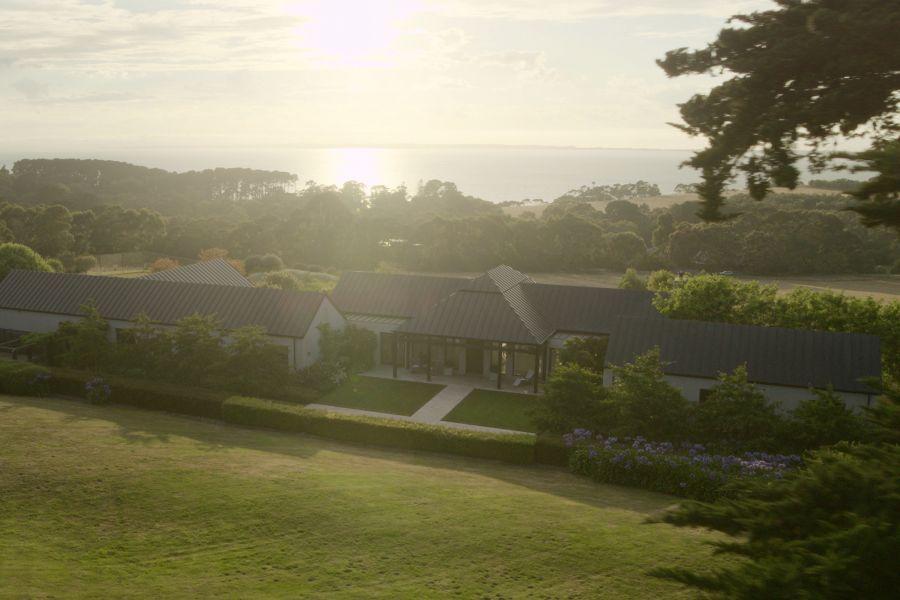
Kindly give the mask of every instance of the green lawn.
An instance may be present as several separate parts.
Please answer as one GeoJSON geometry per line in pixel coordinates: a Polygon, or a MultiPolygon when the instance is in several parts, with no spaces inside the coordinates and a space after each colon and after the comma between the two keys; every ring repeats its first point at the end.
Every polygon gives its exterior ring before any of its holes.
{"type": "Polygon", "coordinates": [[[556,469],[519,466],[424,453],[404,453],[344,445],[305,436],[246,429],[115,405],[100,407],[68,400],[0,397],[0,598],[28,597],[419,598],[427,597],[504,598],[655,598],[691,597],[682,587],[646,575],[659,564],[705,569],[718,563],[707,544],[713,534],[644,523],[647,517],[674,502],[671,497],[630,489],[598,485],[556,469]]]}
{"type": "Polygon", "coordinates": [[[538,396],[490,390],[475,389],[443,419],[448,421],[531,432],[535,431],[530,414],[540,401],[538,396]]]}
{"type": "Polygon", "coordinates": [[[410,416],[441,390],[444,386],[436,384],[367,377],[353,377],[346,383],[326,395],[318,402],[322,404],[410,416]]]}

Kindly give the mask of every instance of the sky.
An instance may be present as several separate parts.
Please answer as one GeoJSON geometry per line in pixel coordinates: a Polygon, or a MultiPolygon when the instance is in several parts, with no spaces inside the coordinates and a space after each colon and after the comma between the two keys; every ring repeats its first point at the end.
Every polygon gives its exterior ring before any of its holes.
{"type": "Polygon", "coordinates": [[[0,0],[0,131],[6,152],[162,147],[346,146],[495,144],[630,148],[695,148],[702,144],[666,124],[678,119],[676,103],[710,87],[715,80],[705,76],[669,80],[653,61],[674,47],[701,47],[713,38],[731,14],[773,7],[769,0],[117,0],[0,0]]]}

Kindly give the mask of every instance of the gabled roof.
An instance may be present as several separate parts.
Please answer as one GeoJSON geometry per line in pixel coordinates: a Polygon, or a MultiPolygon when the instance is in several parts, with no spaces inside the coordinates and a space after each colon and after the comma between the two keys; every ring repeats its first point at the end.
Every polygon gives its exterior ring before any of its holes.
{"type": "Polygon", "coordinates": [[[191,283],[218,285],[226,285],[246,287],[253,287],[252,283],[233,267],[226,259],[217,258],[212,260],[195,263],[161,271],[142,276],[141,279],[164,281],[177,281],[191,283]]]}
{"type": "Polygon", "coordinates": [[[879,337],[865,334],[828,332],[658,318],[622,318],[617,320],[610,337],[606,358],[607,364],[624,364],[657,345],[660,349],[664,372],[671,375],[714,378],[723,372],[731,372],[738,366],[746,362],[749,380],[756,383],[790,386],[823,388],[831,384],[838,391],[865,393],[873,392],[859,379],[880,376],[881,369],[879,337]]]}
{"type": "Polygon", "coordinates": [[[330,295],[333,302],[345,314],[353,313],[391,317],[400,317],[409,318],[428,308],[471,281],[467,278],[447,277],[369,272],[346,272],[341,275],[337,285],[330,295]]]}
{"type": "Polygon", "coordinates": [[[490,270],[401,326],[398,331],[406,333],[528,344],[541,344],[554,332],[529,302],[522,288],[524,284],[532,281],[529,277],[504,264],[490,270]]]}
{"type": "Polygon", "coordinates": [[[291,292],[276,289],[202,284],[134,278],[121,278],[89,275],[24,271],[12,271],[0,283],[0,308],[75,316],[83,315],[82,305],[93,300],[103,318],[128,321],[145,312],[154,323],[172,325],[181,319],[195,314],[214,315],[229,329],[250,325],[263,326],[269,334],[297,338],[304,337],[325,296],[315,292],[291,292]]]}

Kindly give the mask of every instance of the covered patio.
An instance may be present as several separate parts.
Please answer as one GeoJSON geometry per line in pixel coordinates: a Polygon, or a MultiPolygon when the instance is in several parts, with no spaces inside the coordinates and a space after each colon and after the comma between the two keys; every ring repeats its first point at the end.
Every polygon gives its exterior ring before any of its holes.
{"type": "Polygon", "coordinates": [[[467,339],[439,336],[403,333],[391,334],[389,341],[391,352],[386,358],[390,365],[382,365],[367,374],[374,376],[389,376],[393,378],[449,384],[462,384],[481,389],[500,389],[513,392],[540,394],[550,365],[548,343],[532,344],[467,339]]]}

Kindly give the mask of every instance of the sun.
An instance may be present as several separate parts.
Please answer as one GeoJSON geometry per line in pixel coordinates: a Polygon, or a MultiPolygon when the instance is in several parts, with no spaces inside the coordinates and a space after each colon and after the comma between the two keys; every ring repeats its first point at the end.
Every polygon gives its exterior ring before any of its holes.
{"type": "Polygon", "coordinates": [[[373,67],[394,63],[398,57],[396,42],[402,34],[405,23],[417,9],[419,3],[414,0],[312,0],[297,7],[306,20],[297,32],[300,44],[312,52],[316,59],[329,65],[349,67],[373,67]]]}

